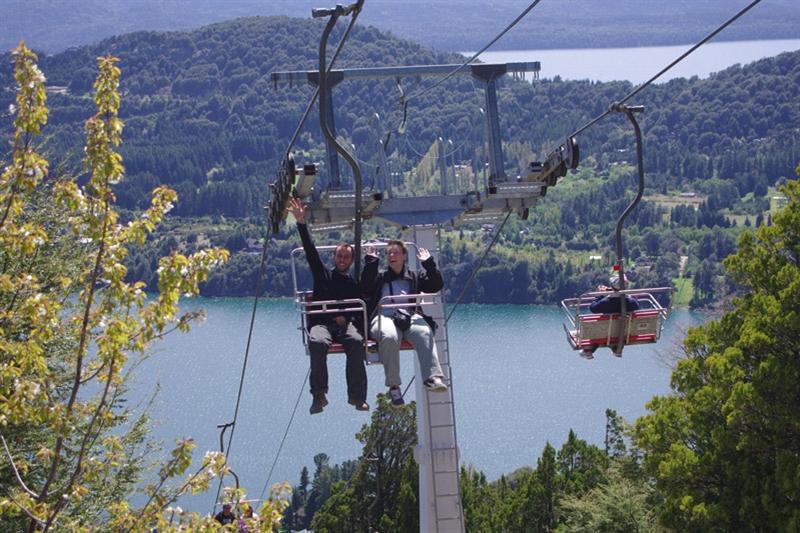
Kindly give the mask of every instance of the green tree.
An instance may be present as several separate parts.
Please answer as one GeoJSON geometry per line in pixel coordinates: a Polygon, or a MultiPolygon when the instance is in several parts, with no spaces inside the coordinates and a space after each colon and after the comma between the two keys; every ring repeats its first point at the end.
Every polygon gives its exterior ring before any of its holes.
{"type": "Polygon", "coordinates": [[[470,468],[461,467],[459,480],[466,527],[467,531],[495,531],[501,529],[499,518],[500,510],[495,491],[487,481],[485,474],[470,468]]]}
{"type": "MultiPolygon", "coordinates": [[[[85,179],[49,179],[47,161],[35,152],[35,140],[48,118],[43,76],[36,64],[36,56],[21,43],[14,52],[17,85],[12,158],[0,177],[0,437],[3,460],[0,470],[0,518],[6,528],[32,531],[73,530],[102,527],[112,530],[170,529],[164,509],[182,493],[204,489],[214,476],[228,471],[222,454],[209,453],[195,473],[175,487],[168,485],[190,468],[192,439],[181,440],[159,471],[159,483],[145,489],[146,505],[133,511],[127,502],[141,471],[142,455],[152,450],[145,445],[147,417],[134,420],[123,404],[129,357],[141,356],[152,341],[174,328],[186,331],[194,315],[177,315],[180,294],[195,294],[211,268],[227,260],[227,251],[208,248],[188,258],[175,252],[159,261],[159,294],[148,302],[141,282],[126,282],[124,261],[130,247],[140,246],[176,201],[174,192],[163,186],[155,190],[148,210],[126,224],[119,223],[111,187],[125,177],[119,148],[123,125],[118,116],[120,71],[115,57],[98,58],[99,74],[94,85],[97,113],[86,122],[85,179]]],[[[210,519],[191,514],[180,521],[203,527],[210,519]]],[[[270,521],[279,505],[270,501],[262,510],[270,521]]]]}
{"type": "Polygon", "coordinates": [[[521,533],[526,532],[545,532],[552,531],[558,521],[557,501],[559,494],[559,484],[556,460],[556,451],[548,441],[537,463],[537,467],[535,471],[519,479],[519,488],[509,499],[504,521],[508,530],[521,533]]]}
{"type": "Polygon", "coordinates": [[[617,468],[611,467],[608,472],[606,480],[591,489],[585,495],[566,495],[560,504],[564,517],[564,523],[557,528],[558,533],[581,533],[585,532],[602,533],[636,533],[643,532],[654,533],[662,530],[658,524],[657,517],[649,500],[652,496],[653,488],[643,479],[636,481],[627,478],[617,468]]]}
{"type": "Polygon", "coordinates": [[[566,494],[580,494],[597,485],[604,477],[605,470],[608,466],[608,457],[602,450],[577,437],[573,430],[570,430],[567,440],[557,454],[557,469],[561,491],[566,494]]]}
{"type": "Polygon", "coordinates": [[[349,482],[334,485],[330,496],[316,513],[309,529],[322,532],[355,531],[367,532],[383,526],[390,526],[390,530],[407,528],[407,519],[399,510],[408,510],[415,498],[411,491],[417,492],[416,483],[412,480],[414,468],[409,463],[413,458],[413,452],[416,441],[415,402],[399,408],[391,406],[384,395],[379,395],[377,405],[373,411],[370,424],[363,427],[356,437],[363,445],[362,455],[349,482]]]}
{"type": "Polygon", "coordinates": [[[800,398],[797,385],[800,374],[800,214],[800,183],[793,179],[781,188],[789,203],[773,220],[773,224],[741,235],[737,252],[726,259],[725,266],[734,280],[748,290],[722,318],[690,331],[684,344],[686,358],[678,363],[672,375],[673,396],[655,397],[648,405],[650,413],[636,422],[636,440],[643,452],[646,471],[656,480],[657,488],[664,499],[662,514],[664,525],[686,531],[795,531],[800,529],[800,398]]]}
{"type": "Polygon", "coordinates": [[[419,492],[419,470],[413,455],[409,455],[406,459],[402,470],[397,505],[393,520],[394,530],[399,533],[413,533],[419,530],[419,519],[420,521],[418,496],[419,492]]]}

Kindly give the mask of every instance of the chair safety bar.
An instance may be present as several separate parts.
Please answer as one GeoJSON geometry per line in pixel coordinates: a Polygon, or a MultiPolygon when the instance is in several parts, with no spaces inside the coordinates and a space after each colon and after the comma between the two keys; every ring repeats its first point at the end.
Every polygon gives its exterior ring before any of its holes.
{"type": "MultiPolygon", "coordinates": [[[[382,311],[386,309],[406,309],[412,306],[417,307],[422,307],[431,305],[437,302],[441,297],[440,293],[419,293],[416,294],[389,295],[382,297],[379,301],[376,311],[378,319],[378,331],[382,333],[381,324],[383,319],[390,319],[390,317],[384,317],[382,311]],[[402,298],[403,302],[394,302],[391,300],[397,300],[402,298]]],[[[413,346],[405,338],[400,344],[399,350],[414,350],[413,346]]],[[[375,362],[371,360],[368,355],[368,361],[375,362]]],[[[380,338],[375,341],[379,344],[380,338]]]]}
{"type": "Polygon", "coordinates": [[[661,325],[661,317],[658,311],[653,309],[634,311],[625,316],[618,314],[595,314],[581,315],[576,329],[571,330],[563,325],[569,341],[573,349],[580,349],[595,346],[615,346],[620,344],[620,329],[625,329],[622,335],[623,345],[653,343],[660,339],[661,325]]]}
{"type": "Polygon", "coordinates": [[[382,311],[386,309],[407,309],[410,307],[423,307],[435,304],[441,297],[440,293],[420,293],[416,294],[388,295],[380,298],[376,311],[378,319],[378,324],[379,330],[383,315],[382,311]],[[403,300],[402,302],[392,301],[394,300],[403,300]]]}
{"type": "MultiPolygon", "coordinates": [[[[348,313],[361,312],[363,319],[363,324],[368,327],[366,303],[361,299],[323,300],[325,301],[311,301],[312,291],[295,292],[295,305],[301,310],[301,330],[304,347],[308,345],[308,317],[311,315],[340,315],[344,313],[348,313]]],[[[366,352],[368,346],[368,340],[366,335],[364,335],[364,347],[366,352]]]]}

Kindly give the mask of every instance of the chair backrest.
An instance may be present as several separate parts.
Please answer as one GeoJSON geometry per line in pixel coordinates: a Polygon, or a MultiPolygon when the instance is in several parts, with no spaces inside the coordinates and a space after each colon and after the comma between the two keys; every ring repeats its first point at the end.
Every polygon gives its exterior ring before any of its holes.
{"type": "Polygon", "coordinates": [[[626,329],[621,333],[625,337],[625,344],[633,344],[652,343],[657,341],[660,335],[661,325],[661,315],[657,309],[649,309],[631,312],[626,321],[618,314],[588,314],[578,316],[576,343],[581,347],[596,346],[604,346],[619,343],[620,328],[626,329]]]}

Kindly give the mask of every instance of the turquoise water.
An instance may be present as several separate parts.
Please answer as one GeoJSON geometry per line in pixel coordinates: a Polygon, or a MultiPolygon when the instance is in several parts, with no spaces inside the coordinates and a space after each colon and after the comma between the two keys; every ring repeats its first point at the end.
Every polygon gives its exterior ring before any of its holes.
{"type": "MultiPolygon", "coordinates": [[[[630,421],[645,413],[644,405],[653,395],[669,392],[670,361],[676,356],[686,328],[704,320],[705,316],[680,309],[672,314],[659,345],[629,347],[621,360],[601,349],[593,361],[585,361],[568,347],[561,325],[561,314],[557,307],[461,305],[450,322],[451,359],[459,444],[463,463],[484,471],[491,480],[524,466],[534,465],[546,441],[559,448],[571,428],[583,439],[602,446],[605,424],[604,409],[613,408],[630,421]]],[[[297,483],[303,465],[313,471],[313,455],[324,451],[334,464],[358,457],[362,448],[353,436],[370,417],[346,404],[343,356],[329,357],[330,404],[321,415],[309,416],[310,397],[304,384],[308,362],[301,343],[299,320],[289,300],[259,301],[231,461],[250,497],[259,497],[300,393],[300,404],[271,480],[297,483]]],[[[190,334],[172,334],[156,345],[153,355],[140,366],[133,396],[144,399],[161,387],[151,411],[159,425],[154,433],[169,448],[176,438],[192,436],[197,443],[197,457],[219,448],[219,434],[215,425],[232,420],[252,309],[252,299],[191,299],[185,309],[205,307],[209,318],[193,327],[190,334]]],[[[368,367],[370,404],[384,388],[382,366],[368,367]]],[[[184,508],[206,511],[213,500],[213,493],[181,502],[184,508]]],[[[406,384],[413,373],[413,352],[403,352],[403,376],[406,384]]]]}
{"type": "MultiPolygon", "coordinates": [[[[543,50],[504,50],[484,52],[479,58],[484,62],[508,62],[541,61],[541,78],[560,77],[567,80],[582,80],[603,81],[626,80],[638,85],[647,80],[691,48],[691,44],[683,45],[623,48],[563,49],[543,50]]],[[[658,80],[660,84],[674,78],[697,76],[703,78],[738,63],[744,65],[762,58],[800,49],[800,39],[710,42],[695,51],[658,80]]],[[[470,58],[475,52],[463,52],[470,58]]]]}

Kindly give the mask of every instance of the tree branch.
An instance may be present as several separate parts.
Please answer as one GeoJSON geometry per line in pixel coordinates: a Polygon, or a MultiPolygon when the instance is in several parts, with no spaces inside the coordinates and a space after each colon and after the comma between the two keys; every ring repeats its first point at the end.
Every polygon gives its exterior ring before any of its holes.
{"type": "MultiPolygon", "coordinates": [[[[81,326],[80,338],[75,367],[75,375],[70,396],[64,417],[68,420],[71,416],[81,384],[81,378],[84,350],[85,352],[89,330],[89,324],[95,289],[96,284],[100,271],[105,250],[108,224],[108,213],[109,205],[105,203],[106,216],[104,218],[99,247],[92,272],[88,284],[88,293],[81,326]]],[[[60,461],[64,439],[64,435],[59,435],[56,441],[53,461],[47,478],[37,499],[40,503],[47,497],[49,488],[55,478],[60,461]]]]}
{"type": "Polygon", "coordinates": [[[4,492],[11,502],[15,505],[32,520],[32,522],[39,523],[37,524],[42,525],[45,523],[37,517],[29,510],[23,505],[14,498],[9,491],[4,489],[4,492]]]}
{"type": "MultiPolygon", "coordinates": [[[[178,499],[191,484],[207,467],[207,465],[203,465],[200,469],[187,479],[187,480],[181,487],[177,489],[175,493],[163,502],[161,506],[156,512],[159,512],[178,499]]],[[[136,525],[139,524],[144,517],[147,508],[153,500],[169,476],[163,476],[157,488],[152,493],[146,504],[142,508],[133,525],[125,531],[128,533],[133,530],[136,525]]]]}
{"type": "MultiPolygon", "coordinates": [[[[93,436],[93,431],[94,425],[103,411],[106,405],[106,400],[113,381],[114,367],[115,359],[112,358],[109,365],[107,380],[99,403],[85,432],[77,458],[76,465],[70,478],[62,493],[66,496],[71,490],[83,470],[83,461],[87,451],[90,447],[90,440],[93,445],[103,428],[98,428],[97,434],[93,436]]],[[[68,499],[65,497],[59,499],[47,520],[43,530],[46,532],[55,520],[56,517],[66,504],[68,499]]]]}
{"type": "Polygon", "coordinates": [[[0,432],[0,440],[2,440],[3,445],[10,464],[13,471],[20,485],[25,492],[30,496],[34,498],[36,497],[36,493],[29,489],[23,481],[14,461],[4,436],[0,432]]]}

